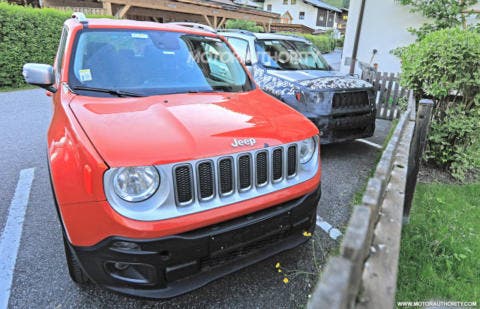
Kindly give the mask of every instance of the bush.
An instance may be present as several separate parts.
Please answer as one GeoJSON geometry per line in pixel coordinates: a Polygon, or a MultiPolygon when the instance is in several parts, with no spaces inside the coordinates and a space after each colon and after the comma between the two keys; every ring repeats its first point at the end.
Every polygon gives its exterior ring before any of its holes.
{"type": "Polygon", "coordinates": [[[436,104],[435,112],[429,137],[426,155],[427,160],[450,171],[452,175],[458,179],[464,179],[466,172],[480,167],[480,34],[472,31],[451,28],[437,31],[428,34],[421,40],[407,47],[400,50],[399,54],[402,61],[402,71],[401,84],[419,94],[425,95],[433,98],[436,104]]]}
{"type": "Polygon", "coordinates": [[[4,2],[0,2],[0,88],[15,88],[25,85],[22,74],[22,68],[25,63],[30,62],[53,64],[55,56],[57,50],[64,21],[70,17],[71,13],[58,11],[53,9],[37,9],[15,5],[8,4],[4,2]]]}
{"type": "Polygon", "coordinates": [[[344,46],[344,44],[345,36],[341,36],[340,38],[336,40],[336,46],[340,48],[343,48],[344,46]]]}
{"type": "Polygon", "coordinates": [[[301,36],[312,42],[322,53],[328,53],[334,50],[336,46],[337,42],[336,41],[332,36],[327,34],[321,35],[304,34],[300,33],[286,33],[292,35],[301,36]]]}
{"type": "Polygon", "coordinates": [[[240,29],[249,31],[254,32],[264,32],[264,31],[263,27],[259,26],[257,26],[255,22],[243,20],[236,19],[234,20],[228,20],[224,26],[228,29],[240,29]]]}

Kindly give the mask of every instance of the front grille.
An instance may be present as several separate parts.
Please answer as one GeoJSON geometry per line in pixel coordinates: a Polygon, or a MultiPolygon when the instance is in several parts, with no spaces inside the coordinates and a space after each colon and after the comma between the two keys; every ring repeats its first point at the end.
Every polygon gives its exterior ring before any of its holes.
{"type": "Polygon", "coordinates": [[[356,92],[335,93],[333,97],[333,101],[332,105],[333,109],[352,109],[364,107],[368,107],[370,105],[369,102],[368,93],[365,91],[360,91],[356,92]]]}
{"type": "Polygon", "coordinates": [[[272,162],[272,177],[274,181],[277,181],[281,179],[283,174],[283,150],[281,149],[276,149],[273,151],[272,162]]]}
{"type": "Polygon", "coordinates": [[[287,172],[288,176],[293,176],[296,174],[297,162],[297,157],[296,146],[293,145],[288,148],[287,168],[287,172]]]}
{"type": "Polygon", "coordinates": [[[243,155],[239,157],[238,163],[239,185],[240,190],[245,190],[251,187],[251,159],[250,155],[243,155]]]}
{"type": "Polygon", "coordinates": [[[183,206],[195,203],[196,198],[199,202],[206,202],[216,198],[225,198],[235,193],[244,193],[249,192],[255,187],[259,189],[265,187],[270,188],[269,190],[273,191],[272,187],[267,187],[268,183],[278,184],[288,181],[296,175],[298,166],[297,149],[297,144],[290,144],[288,147],[282,146],[272,149],[265,149],[258,151],[247,152],[232,156],[206,160],[201,160],[196,163],[175,165],[173,170],[174,184],[174,188],[177,204],[183,206]]]}
{"type": "Polygon", "coordinates": [[[257,180],[256,184],[259,186],[265,185],[267,183],[268,179],[268,175],[267,158],[268,156],[266,151],[263,151],[256,154],[256,174],[257,180]]]}
{"type": "Polygon", "coordinates": [[[203,162],[198,165],[198,188],[199,194],[201,199],[207,199],[214,196],[214,184],[215,178],[214,180],[213,164],[209,161],[207,162],[203,162]]]}
{"type": "Polygon", "coordinates": [[[183,165],[175,168],[175,179],[177,202],[181,204],[187,203],[193,200],[192,176],[190,165],[183,165]]]}
{"type": "Polygon", "coordinates": [[[229,158],[224,158],[219,161],[219,176],[220,194],[225,195],[233,192],[234,179],[233,168],[233,159],[229,158]]]}

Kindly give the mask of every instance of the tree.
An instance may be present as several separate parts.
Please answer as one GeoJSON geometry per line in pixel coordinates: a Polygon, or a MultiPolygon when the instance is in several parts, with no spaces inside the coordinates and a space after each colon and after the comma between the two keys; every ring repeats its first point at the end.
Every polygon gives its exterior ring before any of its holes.
{"type": "Polygon", "coordinates": [[[465,20],[465,13],[469,12],[472,5],[477,4],[480,0],[404,0],[400,0],[401,4],[412,6],[412,12],[419,12],[424,16],[433,20],[433,23],[425,23],[418,29],[408,29],[413,33],[414,33],[421,39],[428,33],[437,30],[455,27],[467,28],[465,20]]]}

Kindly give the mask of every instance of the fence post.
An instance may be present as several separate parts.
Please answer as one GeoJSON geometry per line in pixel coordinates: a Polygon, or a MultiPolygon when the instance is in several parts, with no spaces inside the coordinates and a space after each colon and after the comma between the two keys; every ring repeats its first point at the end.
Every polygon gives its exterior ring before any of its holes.
{"type": "Polygon", "coordinates": [[[417,177],[419,170],[423,153],[424,152],[427,140],[427,136],[431,121],[434,104],[432,100],[426,99],[422,99],[419,103],[418,109],[415,120],[416,124],[409,155],[406,189],[405,194],[403,217],[403,223],[406,224],[409,222],[409,216],[417,182],[417,177]]]}

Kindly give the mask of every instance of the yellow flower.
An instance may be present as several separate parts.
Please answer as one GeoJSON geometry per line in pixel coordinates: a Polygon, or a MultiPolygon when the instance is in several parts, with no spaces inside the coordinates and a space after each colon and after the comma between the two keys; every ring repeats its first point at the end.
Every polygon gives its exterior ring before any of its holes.
{"type": "Polygon", "coordinates": [[[277,262],[275,266],[276,269],[277,267],[277,269],[281,267],[279,266],[281,266],[279,262],[277,262]]]}
{"type": "Polygon", "coordinates": [[[280,269],[278,269],[278,272],[281,273],[283,271],[280,269]]]}
{"type": "Polygon", "coordinates": [[[283,280],[283,281],[286,285],[289,281],[289,280],[286,276],[283,280]]]}
{"type": "Polygon", "coordinates": [[[312,235],[312,233],[305,231],[303,232],[303,236],[307,237],[311,237],[312,235]]]}

